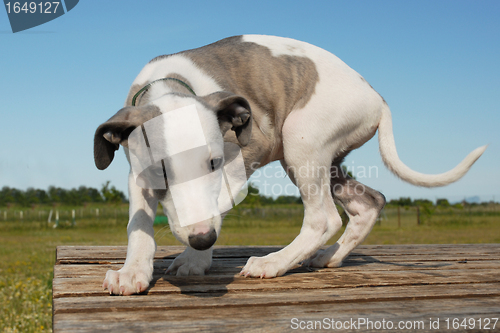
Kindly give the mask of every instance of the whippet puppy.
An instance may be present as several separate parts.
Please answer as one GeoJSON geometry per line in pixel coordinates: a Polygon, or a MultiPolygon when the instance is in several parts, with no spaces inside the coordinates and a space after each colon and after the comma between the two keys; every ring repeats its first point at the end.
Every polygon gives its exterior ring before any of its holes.
{"type": "Polygon", "coordinates": [[[247,178],[257,169],[273,161],[280,161],[292,181],[299,189],[305,209],[302,229],[293,242],[281,250],[262,257],[251,257],[239,274],[250,277],[271,278],[285,274],[294,265],[301,263],[314,267],[338,267],[353,249],[363,241],[371,230],[386,200],[383,195],[353,179],[343,172],[340,165],[347,154],[372,138],[378,129],[380,152],[385,165],[399,178],[414,185],[429,187],[444,186],[461,178],[485,150],[486,146],[475,149],[454,169],[440,175],[427,175],[413,171],[399,160],[394,141],[390,109],[384,99],[356,72],[334,55],[318,47],[292,39],[255,35],[246,35],[227,38],[200,48],[154,58],[142,70],[132,84],[124,108],[97,129],[94,140],[95,164],[100,169],[106,169],[113,159],[115,151],[122,145],[131,165],[134,157],[129,140],[133,132],[144,138],[142,146],[150,150],[154,148],[152,142],[160,137],[165,149],[171,143],[190,143],[196,140],[197,132],[203,132],[205,148],[178,163],[156,160],[156,164],[149,168],[150,184],[131,170],[129,177],[130,217],[128,227],[128,246],[125,264],[120,270],[107,272],[103,285],[112,294],[128,295],[145,291],[152,279],[154,254],[156,249],[153,226],[157,205],[161,203],[174,236],[188,248],[172,262],[167,272],[180,276],[205,274],[211,266],[212,248],[220,232],[224,215],[218,203],[225,175],[218,171],[230,161],[224,147],[229,143],[241,148],[247,178]],[[187,166],[198,168],[191,173],[210,177],[209,186],[180,190],[176,205],[172,188],[180,169],[187,166]],[[184,109],[197,110],[196,131],[175,123],[175,117],[168,118],[156,134],[147,133],[146,123],[184,109]],[[350,218],[345,231],[336,244],[324,250],[319,250],[343,225],[335,204],[340,205],[350,218]],[[179,215],[188,216],[200,209],[209,213],[206,218],[182,225],[179,215]],[[308,172],[299,172],[304,165],[315,169],[308,172]],[[197,192],[197,200],[190,200],[190,194],[197,192]],[[167,168],[172,168],[169,178],[167,168]]]}

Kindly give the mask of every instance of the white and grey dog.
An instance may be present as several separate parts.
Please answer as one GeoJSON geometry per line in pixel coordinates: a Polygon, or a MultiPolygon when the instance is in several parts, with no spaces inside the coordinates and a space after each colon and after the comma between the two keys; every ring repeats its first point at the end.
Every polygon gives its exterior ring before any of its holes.
{"type": "MultiPolygon", "coordinates": [[[[314,267],[338,267],[346,257],[369,233],[385,203],[385,198],[382,194],[357,182],[340,171],[340,164],[346,155],[372,138],[378,128],[380,152],[385,165],[402,180],[418,186],[433,187],[446,185],[460,179],[487,148],[477,148],[452,170],[438,175],[426,175],[410,170],[398,157],[392,131],[391,113],[385,101],[360,75],[331,53],[307,43],[285,38],[255,35],[245,35],[228,38],[200,48],[155,58],[145,66],[133,83],[124,108],[97,129],[94,140],[95,164],[100,169],[108,168],[119,145],[123,145],[130,163],[129,136],[134,130],[153,118],[190,105],[196,107],[209,149],[191,158],[189,163],[210,173],[220,168],[228,159],[224,152],[224,143],[231,142],[241,147],[247,178],[258,168],[278,159],[300,191],[305,209],[302,229],[293,242],[281,250],[263,257],[251,257],[241,271],[242,276],[272,278],[285,274],[292,267],[301,262],[314,267]],[[343,225],[335,204],[343,207],[349,218],[346,230],[336,244],[324,250],[319,250],[343,225]],[[304,166],[314,166],[314,172],[297,172],[304,166]]],[[[120,270],[107,272],[103,285],[112,294],[128,295],[145,291],[152,279],[155,248],[153,225],[157,206],[161,202],[174,236],[188,248],[169,266],[168,273],[180,275],[204,275],[211,266],[213,246],[220,232],[223,216],[217,207],[222,178],[220,173],[212,178],[212,185],[195,189],[202,194],[194,203],[185,195],[181,206],[174,209],[164,165],[160,165],[154,172],[165,185],[163,189],[139,185],[131,170],[129,178],[130,216],[128,227],[129,240],[125,264],[120,270]],[[202,206],[212,212],[210,218],[182,227],[177,214],[196,210],[202,206]]],[[[166,141],[191,141],[190,135],[171,130],[161,134],[166,141]]]]}

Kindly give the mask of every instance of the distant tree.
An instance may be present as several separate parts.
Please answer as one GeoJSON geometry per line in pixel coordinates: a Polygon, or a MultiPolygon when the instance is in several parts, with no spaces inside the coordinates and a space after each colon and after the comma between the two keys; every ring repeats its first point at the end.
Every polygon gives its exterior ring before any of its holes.
{"type": "Polygon", "coordinates": [[[273,197],[261,195],[259,189],[252,184],[248,184],[248,194],[242,203],[243,204],[249,205],[253,207],[258,207],[263,205],[284,204],[289,204],[302,203],[301,198],[296,196],[285,196],[287,195],[280,196],[275,199],[273,197]]]}
{"type": "Polygon", "coordinates": [[[300,203],[299,200],[300,198],[296,196],[286,196],[282,195],[284,196],[279,196],[274,200],[274,204],[293,204],[300,203]]]}
{"type": "Polygon", "coordinates": [[[77,191],[80,203],[82,204],[85,202],[92,202],[92,200],[89,194],[88,188],[84,186],[80,186],[77,191]]]}
{"type": "MultiPolygon", "coordinates": [[[[2,207],[14,204],[24,207],[47,204],[82,205],[85,203],[101,203],[105,201],[104,197],[98,189],[81,186],[77,189],[73,188],[69,190],[60,187],[50,186],[47,191],[30,187],[25,191],[5,186],[0,191],[0,206],[2,207]]],[[[109,181],[102,187],[107,196],[106,202],[121,202],[126,201],[124,193],[118,190],[113,186],[109,188],[109,181]]]]}
{"type": "Polygon", "coordinates": [[[88,190],[88,194],[90,197],[92,202],[98,203],[103,202],[104,202],[104,200],[101,194],[98,189],[93,188],[89,188],[88,190]]]}
{"type": "Polygon", "coordinates": [[[248,193],[242,203],[248,205],[252,207],[257,207],[262,205],[261,198],[262,198],[259,193],[259,189],[251,184],[252,183],[248,184],[248,193]]]}
{"type": "Polygon", "coordinates": [[[431,201],[427,199],[417,199],[414,201],[414,205],[419,207],[420,209],[420,214],[422,223],[423,222],[428,222],[432,219],[431,218],[435,211],[435,207],[432,201],[431,201]]]}
{"type": "Polygon", "coordinates": [[[450,207],[450,204],[448,200],[444,198],[442,199],[437,199],[436,202],[436,206],[437,206],[441,207],[446,208],[450,207]]]}
{"type": "Polygon", "coordinates": [[[4,186],[0,192],[0,205],[3,206],[7,206],[7,205],[15,203],[15,199],[12,193],[13,188],[12,190],[10,187],[4,186]]]}
{"type": "Polygon", "coordinates": [[[414,205],[423,206],[425,205],[434,206],[433,202],[427,199],[418,199],[414,200],[414,205]]]}
{"type": "Polygon", "coordinates": [[[48,191],[51,203],[54,204],[59,203],[57,204],[72,205],[79,205],[80,201],[78,197],[77,189],[66,189],[59,187],[50,186],[48,191]]]}
{"type": "Polygon", "coordinates": [[[82,204],[87,202],[87,203],[91,202],[96,203],[103,202],[104,200],[100,193],[98,189],[93,188],[89,188],[84,186],[80,186],[78,189],[78,193],[82,204]]]}
{"type": "Polygon", "coordinates": [[[102,196],[104,197],[104,201],[107,203],[113,203],[115,204],[120,203],[126,201],[125,194],[122,192],[118,190],[113,186],[109,187],[110,181],[107,181],[106,183],[102,185],[101,192],[102,196]]]}
{"type": "Polygon", "coordinates": [[[35,205],[40,203],[40,199],[38,196],[37,190],[31,187],[25,191],[25,205],[35,205]]]}
{"type": "Polygon", "coordinates": [[[401,197],[398,199],[394,199],[389,202],[390,205],[403,206],[408,207],[413,205],[413,203],[410,197],[401,197]]]}
{"type": "Polygon", "coordinates": [[[49,186],[48,190],[49,200],[51,204],[61,203],[61,196],[60,198],[61,193],[60,189],[55,187],[56,186],[49,186]]]}
{"type": "Polygon", "coordinates": [[[11,193],[14,199],[14,202],[19,205],[24,207],[28,205],[25,194],[23,191],[13,188],[11,189],[11,193]]]}
{"type": "Polygon", "coordinates": [[[66,195],[65,197],[64,204],[71,205],[81,205],[83,202],[77,189],[73,188],[71,189],[66,191],[66,195]]]}
{"type": "Polygon", "coordinates": [[[48,194],[45,190],[40,189],[36,189],[36,195],[39,200],[40,204],[47,204],[50,202],[50,198],[48,194]]]}
{"type": "Polygon", "coordinates": [[[263,204],[264,205],[272,205],[276,202],[275,201],[271,196],[261,196],[261,201],[263,204]]]}

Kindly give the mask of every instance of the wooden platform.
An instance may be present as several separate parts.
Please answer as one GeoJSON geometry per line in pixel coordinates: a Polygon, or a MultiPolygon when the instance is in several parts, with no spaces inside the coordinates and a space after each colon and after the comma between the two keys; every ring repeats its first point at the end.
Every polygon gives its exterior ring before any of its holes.
{"type": "Polygon", "coordinates": [[[411,245],[359,246],[341,268],[310,271],[304,268],[298,268],[280,278],[264,280],[236,276],[249,256],[261,256],[279,249],[278,247],[216,247],[212,269],[207,276],[184,278],[163,275],[173,258],[182,251],[183,247],[160,247],[156,254],[154,280],[147,294],[132,296],[111,296],[100,288],[107,269],[119,269],[124,261],[127,247],[58,247],[53,284],[53,332],[175,332],[179,331],[248,332],[272,332],[301,331],[302,327],[329,330],[336,327],[362,331],[371,330],[382,331],[392,325],[393,331],[402,323],[416,330],[418,325],[425,325],[417,331],[462,331],[466,328],[461,325],[458,330],[451,330],[455,318],[468,319],[467,324],[484,327],[489,319],[489,332],[500,331],[500,319],[492,331],[495,318],[500,318],[500,244],[478,245],[411,245]]]}

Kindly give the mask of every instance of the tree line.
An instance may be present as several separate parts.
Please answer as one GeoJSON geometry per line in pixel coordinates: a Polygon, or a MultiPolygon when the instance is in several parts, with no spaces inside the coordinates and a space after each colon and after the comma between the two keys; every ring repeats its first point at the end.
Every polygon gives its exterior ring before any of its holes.
{"type": "MultiPolygon", "coordinates": [[[[113,186],[110,186],[109,180],[99,189],[83,186],[77,188],[65,189],[60,187],[50,186],[47,190],[31,188],[25,190],[21,190],[5,186],[0,190],[0,207],[7,207],[14,205],[25,207],[29,207],[35,205],[52,205],[57,204],[64,205],[79,206],[91,203],[123,203],[128,202],[124,193],[113,186]]],[[[281,196],[274,198],[259,194],[259,189],[249,184],[249,194],[242,203],[254,206],[259,206],[279,204],[302,204],[301,198],[296,196],[281,196]]]]}
{"type": "Polygon", "coordinates": [[[99,189],[83,186],[77,188],[67,189],[51,186],[47,190],[31,188],[25,190],[21,190],[5,186],[0,190],[0,206],[4,207],[14,205],[25,207],[36,205],[52,205],[57,204],[78,206],[90,203],[120,203],[127,202],[125,194],[117,189],[108,181],[99,189]]]}
{"type": "MultiPolygon", "coordinates": [[[[118,190],[108,181],[99,189],[83,186],[77,188],[67,189],[51,186],[47,190],[31,188],[25,190],[21,190],[5,186],[0,190],[0,207],[7,207],[14,205],[25,207],[36,205],[52,205],[57,204],[79,206],[89,203],[124,203],[129,202],[123,192],[118,190]]],[[[249,183],[248,190],[248,194],[242,203],[252,206],[281,205],[292,204],[301,204],[302,200],[300,197],[287,195],[279,196],[275,198],[268,196],[261,195],[258,188],[249,183]]],[[[426,199],[417,199],[413,200],[409,197],[400,197],[402,198],[390,200],[387,205],[407,207],[423,206],[426,207],[440,207],[463,206],[464,203],[452,204],[446,199],[437,199],[435,203],[426,199]]]]}
{"type": "Polygon", "coordinates": [[[443,208],[453,207],[460,208],[464,206],[476,206],[480,205],[484,206],[494,202],[483,202],[479,203],[475,202],[469,202],[465,200],[461,202],[451,204],[448,199],[444,198],[437,199],[435,203],[433,201],[426,199],[417,199],[413,200],[409,197],[400,197],[399,199],[395,199],[388,201],[387,205],[407,207],[426,206],[431,206],[443,208]]]}

